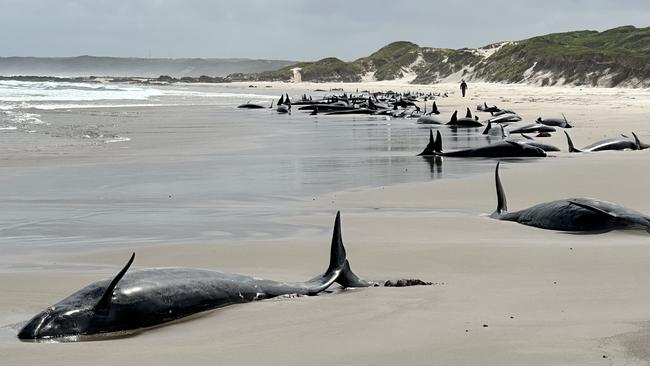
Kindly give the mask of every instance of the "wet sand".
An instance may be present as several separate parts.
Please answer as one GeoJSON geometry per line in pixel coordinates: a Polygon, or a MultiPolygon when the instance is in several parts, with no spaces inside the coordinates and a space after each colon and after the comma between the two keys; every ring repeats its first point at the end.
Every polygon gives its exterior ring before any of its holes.
{"type": "MultiPolygon", "coordinates": [[[[434,282],[431,287],[358,289],[315,297],[271,300],[219,309],[194,319],[155,329],[127,339],[71,344],[25,344],[14,339],[18,323],[93,280],[113,275],[127,259],[132,248],[105,248],[76,254],[70,251],[39,258],[38,263],[61,265],[56,271],[26,270],[0,273],[0,324],[15,324],[0,329],[0,353],[3,365],[80,363],[107,364],[258,363],[278,365],[321,364],[389,365],[394,363],[460,365],[575,365],[646,364],[649,360],[642,344],[648,336],[647,323],[650,317],[649,235],[644,232],[614,232],[596,235],[577,235],[547,231],[488,218],[496,204],[492,171],[460,179],[447,179],[350,190],[305,197],[290,204],[294,208],[272,218],[277,224],[306,228],[287,235],[257,239],[184,241],[138,247],[135,268],[158,266],[191,266],[243,273],[275,279],[297,280],[309,278],[326,268],[331,227],[336,209],[342,210],[344,242],[354,271],[370,281],[414,277],[434,282]]],[[[529,164],[503,163],[502,176],[511,211],[547,200],[577,196],[587,196],[616,202],[650,214],[650,197],[646,193],[650,175],[647,169],[650,151],[568,155],[562,135],[546,140],[562,147],[563,153],[529,164]]],[[[650,111],[648,91],[470,85],[473,100],[462,100],[456,95],[438,101],[441,109],[476,105],[483,101],[512,109],[532,120],[544,111],[558,110],[577,123],[570,132],[577,145],[584,146],[601,138],[634,131],[646,142],[650,139],[650,126],[645,118],[650,111]]],[[[454,159],[445,159],[444,165],[454,164],[454,159]]]]}

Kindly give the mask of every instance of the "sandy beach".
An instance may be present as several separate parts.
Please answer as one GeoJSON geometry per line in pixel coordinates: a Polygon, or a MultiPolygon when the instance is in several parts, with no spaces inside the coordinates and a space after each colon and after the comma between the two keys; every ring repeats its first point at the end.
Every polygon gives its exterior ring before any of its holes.
{"type": "MultiPolygon", "coordinates": [[[[187,364],[348,365],[644,365],[650,362],[647,346],[650,333],[650,235],[640,231],[620,231],[594,235],[579,235],[543,230],[488,218],[496,205],[493,171],[487,168],[463,178],[428,179],[404,183],[330,191],[290,200],[267,221],[289,229],[282,233],[266,230],[259,237],[195,239],[181,235],[167,242],[138,243],[135,268],[178,266],[196,267],[247,274],[279,280],[304,280],[321,272],[327,265],[332,223],[337,209],[342,211],[343,236],[351,266],[360,277],[376,281],[403,278],[418,278],[435,283],[431,286],[400,288],[380,287],[339,291],[321,296],[273,299],[216,310],[127,338],[93,342],[42,344],[20,342],[15,335],[22,322],[90,282],[114,275],[135,248],[128,243],[57,252],[15,252],[16,261],[26,264],[18,270],[0,270],[0,365],[46,364],[51,365],[168,365],[187,364]]],[[[514,110],[531,122],[539,116],[564,114],[576,124],[569,132],[577,146],[585,146],[600,139],[634,131],[645,143],[650,143],[650,89],[544,88],[516,85],[470,84],[469,98],[460,98],[456,84],[417,86],[394,83],[332,84],[258,84],[257,92],[276,95],[281,89],[297,95],[319,88],[343,88],[350,93],[359,90],[413,90],[449,92],[451,96],[436,100],[444,115],[485,102],[514,110]]],[[[214,132],[201,111],[198,106],[196,116],[187,116],[188,125],[138,124],[125,117],[118,124],[101,126],[104,132],[132,137],[128,144],[71,145],[5,153],[0,174],[38,174],[54,168],[137,161],[149,164],[170,163],[182,165],[199,155],[247,153],[280,132],[271,130],[262,134],[255,125],[233,123],[214,132]],[[175,135],[159,133],[173,127],[175,135]],[[208,130],[210,139],[196,138],[208,130]]],[[[650,214],[648,150],[569,155],[563,132],[544,140],[561,148],[562,152],[528,163],[506,161],[502,165],[502,178],[511,211],[540,202],[569,197],[592,197],[613,202],[650,214]]],[[[42,112],[42,120],[69,119],[69,112],[42,112]]],[[[155,107],[124,108],[128,113],[157,113],[155,107]]],[[[151,207],[174,204],[151,195],[151,207]]],[[[448,171],[458,160],[444,159],[441,169],[448,171]]],[[[429,131],[423,127],[415,138],[425,143],[429,131]]],[[[231,222],[248,230],[245,216],[231,222]]],[[[210,85],[197,85],[192,90],[210,91],[210,85]]],[[[192,230],[181,221],[173,230],[192,230]]],[[[397,151],[398,155],[411,156],[420,151],[397,151]]],[[[248,83],[225,86],[239,90],[248,83]]],[[[153,191],[167,199],[167,191],[153,191]]]]}

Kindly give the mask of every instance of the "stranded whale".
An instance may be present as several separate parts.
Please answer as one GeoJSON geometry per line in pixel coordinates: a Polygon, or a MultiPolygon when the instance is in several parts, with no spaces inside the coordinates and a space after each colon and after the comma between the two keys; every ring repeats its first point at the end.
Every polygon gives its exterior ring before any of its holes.
{"type": "Polygon", "coordinates": [[[632,133],[634,140],[630,139],[626,137],[622,138],[615,138],[598,141],[582,149],[575,148],[571,138],[565,130],[564,132],[566,136],[569,149],[569,152],[591,152],[611,150],[642,150],[650,147],[650,145],[647,145],[641,142],[635,133],[632,133]]]}
{"type": "Polygon", "coordinates": [[[417,156],[436,156],[459,157],[547,157],[545,150],[528,143],[507,140],[475,148],[451,151],[447,152],[442,152],[442,140],[440,132],[438,130],[434,140],[432,130],[430,130],[430,136],[428,146],[417,156]]]}
{"type": "Polygon", "coordinates": [[[134,253],[124,268],[112,279],[106,279],[90,284],[35,316],[18,333],[19,338],[25,340],[85,340],[88,336],[127,333],[158,325],[193,314],[233,304],[242,303],[290,294],[315,295],[326,289],[336,282],[345,287],[366,287],[372,284],[360,279],[351,271],[341,236],[340,213],[337,213],[332,240],[329,266],[323,274],[304,282],[290,283],[265,280],[243,275],[189,268],[153,268],[127,272],[134,259],[134,253]]]}
{"type": "Polygon", "coordinates": [[[497,195],[497,208],[490,216],[496,219],[517,222],[524,225],[553,230],[579,232],[605,232],[618,229],[633,229],[640,228],[650,232],[650,218],[638,212],[613,203],[589,198],[571,198],[541,203],[526,209],[514,212],[508,212],[506,197],[499,175],[499,162],[495,170],[495,179],[497,195]]]}

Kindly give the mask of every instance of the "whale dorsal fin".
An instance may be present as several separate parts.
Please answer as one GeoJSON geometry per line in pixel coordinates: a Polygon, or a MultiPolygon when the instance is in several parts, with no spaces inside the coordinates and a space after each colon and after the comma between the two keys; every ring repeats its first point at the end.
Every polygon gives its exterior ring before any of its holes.
{"type": "Polygon", "coordinates": [[[466,116],[464,117],[468,118],[472,118],[472,114],[469,107],[467,107],[466,114],[466,116]]]}
{"type": "Polygon", "coordinates": [[[135,257],[135,253],[133,253],[129,260],[122,270],[115,277],[108,286],[103,295],[96,305],[95,304],[95,309],[99,309],[106,308],[110,303],[111,298],[112,298],[115,287],[125,274],[133,262],[135,257]]]}
{"type": "Polygon", "coordinates": [[[642,149],[642,145],[637,135],[633,132],[632,131],[633,138],[634,136],[635,143],[637,147],[638,150],[640,150],[642,149]]]}
{"type": "Polygon", "coordinates": [[[572,140],[569,135],[566,131],[562,131],[565,133],[567,140],[569,151],[570,152],[582,152],[582,151],[574,147],[572,140]]]}
{"type": "Polygon", "coordinates": [[[434,142],[433,147],[434,152],[441,153],[442,151],[442,140],[440,131],[438,129],[436,136],[436,138],[434,142]]]}
{"type": "Polygon", "coordinates": [[[457,122],[457,113],[459,112],[455,111],[452,115],[450,119],[450,122],[448,123],[453,123],[457,122]]]}
{"type": "Polygon", "coordinates": [[[490,120],[488,120],[488,123],[486,127],[482,133],[483,135],[487,135],[488,134],[492,127],[492,121],[490,120]]]}
{"type": "Polygon", "coordinates": [[[433,154],[435,150],[434,145],[435,147],[435,141],[433,136],[432,129],[430,129],[430,132],[429,141],[426,147],[425,148],[418,156],[422,156],[433,155],[433,154]]]}
{"type": "Polygon", "coordinates": [[[568,200],[567,201],[572,204],[591,211],[597,213],[602,214],[608,216],[612,218],[620,218],[617,214],[604,210],[594,205],[592,205],[582,202],[580,202],[576,200],[570,200],[572,199],[568,200]]]}
{"type": "Polygon", "coordinates": [[[499,215],[507,212],[507,202],[504,190],[500,179],[499,172],[500,162],[498,162],[496,166],[495,173],[495,180],[497,196],[497,207],[493,215],[499,215]]]}

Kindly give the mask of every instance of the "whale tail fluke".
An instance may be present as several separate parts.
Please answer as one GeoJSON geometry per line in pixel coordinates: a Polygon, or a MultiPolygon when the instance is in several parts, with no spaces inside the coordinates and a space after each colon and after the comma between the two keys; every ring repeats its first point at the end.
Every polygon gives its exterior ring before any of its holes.
{"type": "Polygon", "coordinates": [[[306,282],[305,285],[309,287],[308,294],[315,295],[331,286],[335,281],[345,287],[366,287],[374,285],[367,281],[362,280],[352,272],[346,256],[346,252],[342,238],[341,229],[340,210],[336,216],[333,232],[330,253],[330,260],[329,265],[325,273],[306,282]]]}
{"type": "Polygon", "coordinates": [[[576,148],[575,147],[569,135],[565,130],[564,132],[566,136],[569,150],[569,152],[573,153],[577,152],[581,152],[582,151],[576,148]]]}
{"type": "Polygon", "coordinates": [[[498,217],[507,212],[507,202],[505,193],[500,179],[499,172],[500,162],[498,162],[496,166],[495,173],[495,179],[497,198],[497,206],[496,210],[492,213],[491,217],[498,217]]]}
{"type": "Polygon", "coordinates": [[[345,263],[340,273],[335,282],[346,288],[353,287],[366,287],[373,286],[374,283],[361,279],[355,274],[351,270],[349,261],[346,259],[345,263]]]}

